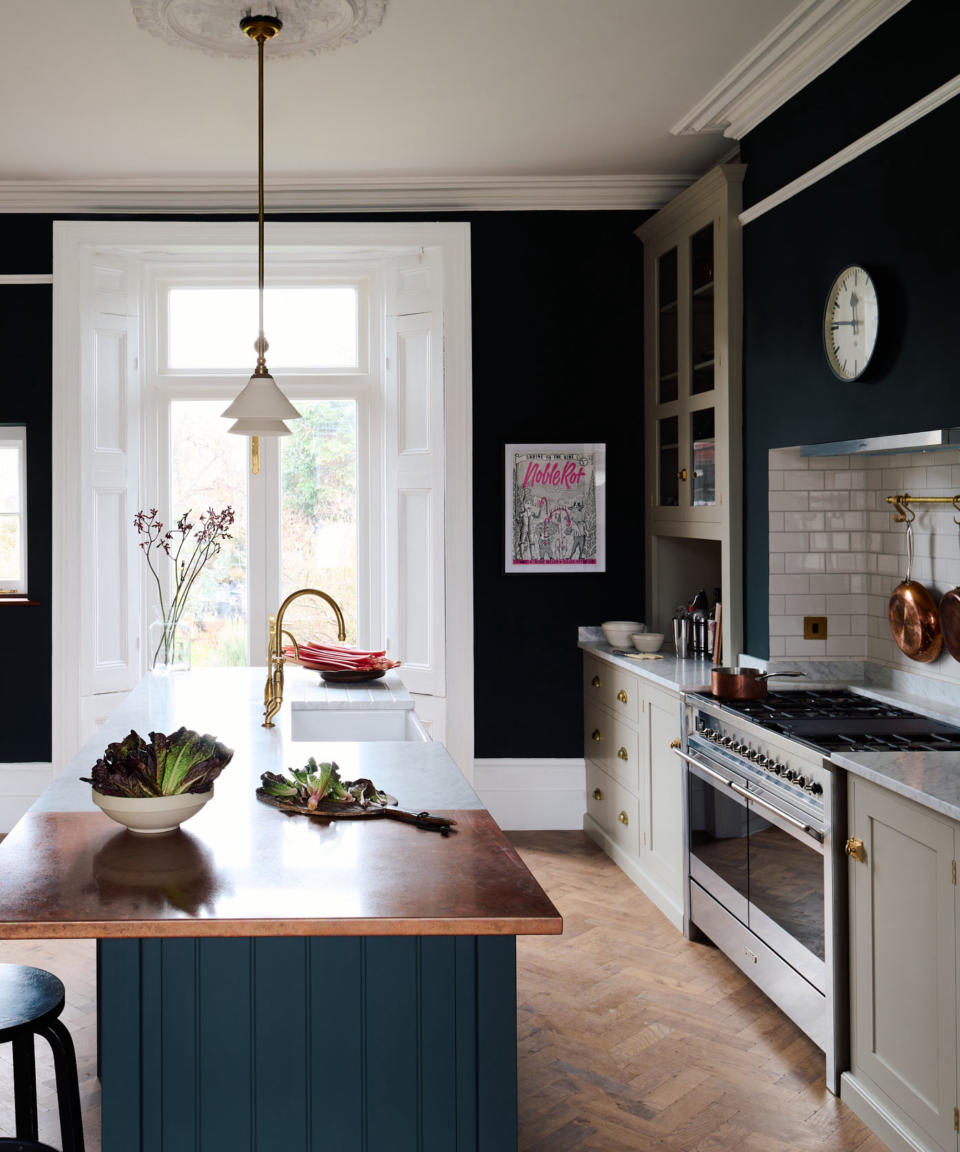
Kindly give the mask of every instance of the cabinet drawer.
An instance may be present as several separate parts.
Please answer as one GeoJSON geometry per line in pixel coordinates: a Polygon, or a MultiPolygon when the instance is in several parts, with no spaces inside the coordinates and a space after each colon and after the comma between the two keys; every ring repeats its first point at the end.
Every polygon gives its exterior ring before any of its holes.
{"type": "Polygon", "coordinates": [[[585,759],[594,761],[608,774],[633,792],[640,792],[640,743],[637,730],[613,717],[603,708],[588,703],[585,707],[584,748],[585,759]]]}
{"type": "Polygon", "coordinates": [[[584,656],[585,700],[603,704],[621,718],[636,724],[638,718],[640,693],[637,677],[608,663],[584,656]]]}
{"type": "Polygon", "coordinates": [[[639,855],[639,804],[637,798],[621,786],[597,765],[588,761],[586,767],[587,795],[587,812],[609,837],[626,852],[635,857],[639,855]]]}

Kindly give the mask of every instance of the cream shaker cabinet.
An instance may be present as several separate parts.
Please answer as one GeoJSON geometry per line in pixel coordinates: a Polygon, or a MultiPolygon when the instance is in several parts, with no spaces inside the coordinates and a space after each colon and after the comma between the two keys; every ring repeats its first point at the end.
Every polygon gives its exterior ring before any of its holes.
{"type": "Polygon", "coordinates": [[[853,777],[849,778],[849,878],[851,953],[851,1070],[843,1076],[841,1096],[891,1149],[957,1149],[958,1059],[957,977],[957,888],[954,883],[960,827],[951,820],[868,781],[853,777]]]}
{"type": "Polygon", "coordinates": [[[722,587],[724,605],[737,608],[723,619],[724,650],[734,663],[741,644],[739,609],[741,597],[741,243],[739,214],[745,165],[729,164],[718,166],[680,194],[635,231],[644,244],[644,395],[648,624],[667,634],[675,604],[698,588],[722,587]]]}
{"type": "Polygon", "coordinates": [[[587,806],[584,829],[653,901],[678,929],[682,927],[682,777],[671,745],[681,739],[682,703],[680,695],[586,653],[584,657],[584,738],[587,780],[587,806]]]}

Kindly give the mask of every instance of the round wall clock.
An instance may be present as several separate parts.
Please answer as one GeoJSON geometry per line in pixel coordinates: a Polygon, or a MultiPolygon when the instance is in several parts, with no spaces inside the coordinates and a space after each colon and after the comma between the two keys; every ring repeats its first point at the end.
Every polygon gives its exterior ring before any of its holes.
{"type": "Polygon", "coordinates": [[[868,365],[876,344],[878,332],[878,304],[875,286],[869,274],[860,265],[851,265],[838,274],[828,294],[824,312],[823,327],[824,348],[828,364],[835,375],[842,380],[851,381],[860,377],[868,365]]]}

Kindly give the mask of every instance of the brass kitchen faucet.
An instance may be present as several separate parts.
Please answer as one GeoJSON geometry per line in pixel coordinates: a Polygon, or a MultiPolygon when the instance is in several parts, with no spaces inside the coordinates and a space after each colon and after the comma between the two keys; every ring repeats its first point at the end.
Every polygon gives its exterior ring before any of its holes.
{"type": "Polygon", "coordinates": [[[269,624],[268,659],[268,674],[264,692],[264,716],[263,727],[274,727],[273,718],[282,706],[284,678],[283,667],[285,660],[282,639],[284,634],[288,635],[293,643],[295,653],[299,656],[299,646],[291,633],[281,628],[286,608],[295,600],[308,595],[317,597],[327,602],[334,611],[338,626],[338,639],[342,644],[347,639],[343,615],[339,605],[330,595],[317,589],[305,588],[292,593],[284,600],[275,616],[270,617],[269,624]]]}

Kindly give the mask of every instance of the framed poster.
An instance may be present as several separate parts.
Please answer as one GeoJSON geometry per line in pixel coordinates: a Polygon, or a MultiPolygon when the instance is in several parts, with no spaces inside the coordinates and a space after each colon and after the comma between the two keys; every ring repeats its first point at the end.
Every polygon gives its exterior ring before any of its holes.
{"type": "Polygon", "coordinates": [[[505,571],[519,573],[554,572],[605,572],[605,444],[582,444],[552,445],[507,444],[505,460],[505,571]]]}

